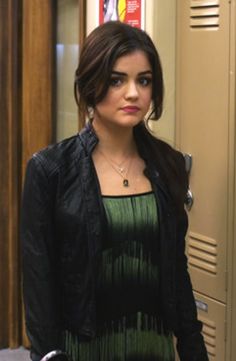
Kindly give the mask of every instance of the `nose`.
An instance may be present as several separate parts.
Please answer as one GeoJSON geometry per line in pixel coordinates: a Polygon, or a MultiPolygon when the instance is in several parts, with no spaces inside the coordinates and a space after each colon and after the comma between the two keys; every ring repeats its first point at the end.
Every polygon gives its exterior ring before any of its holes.
{"type": "Polygon", "coordinates": [[[127,83],[125,95],[126,99],[136,99],[138,97],[138,93],[137,84],[133,81],[131,81],[127,83]]]}

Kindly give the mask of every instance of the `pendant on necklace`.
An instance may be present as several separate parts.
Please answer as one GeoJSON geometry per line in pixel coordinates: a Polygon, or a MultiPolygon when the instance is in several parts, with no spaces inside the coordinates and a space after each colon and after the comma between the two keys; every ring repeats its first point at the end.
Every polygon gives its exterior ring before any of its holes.
{"type": "Polygon", "coordinates": [[[129,183],[128,179],[124,179],[123,182],[123,186],[125,187],[129,187],[129,183]]]}

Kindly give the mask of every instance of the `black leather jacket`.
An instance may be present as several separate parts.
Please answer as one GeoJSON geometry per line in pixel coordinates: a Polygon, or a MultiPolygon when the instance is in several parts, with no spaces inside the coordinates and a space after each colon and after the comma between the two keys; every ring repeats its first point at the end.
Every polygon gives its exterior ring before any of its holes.
{"type": "MultiPolygon", "coordinates": [[[[84,337],[93,338],[96,332],[95,293],[96,272],[101,248],[105,218],[99,184],[91,156],[93,150],[98,140],[91,126],[87,126],[81,133],[59,143],[48,147],[34,155],[28,163],[23,195],[21,233],[23,260],[23,285],[27,331],[32,347],[32,358],[36,359],[50,351],[62,347],[61,338],[62,330],[68,329],[84,337]]],[[[160,234],[159,238],[161,283],[161,300],[158,306],[167,328],[173,331],[177,338],[177,347],[181,361],[203,361],[208,360],[201,332],[202,325],[197,319],[196,309],[191,284],[187,270],[187,264],[185,254],[185,236],[188,224],[185,211],[176,211],[156,169],[149,160],[145,159],[145,148],[139,152],[146,162],[147,174],[151,182],[157,201],[160,220],[160,234]]],[[[180,152],[173,151],[179,157],[180,152]]]]}

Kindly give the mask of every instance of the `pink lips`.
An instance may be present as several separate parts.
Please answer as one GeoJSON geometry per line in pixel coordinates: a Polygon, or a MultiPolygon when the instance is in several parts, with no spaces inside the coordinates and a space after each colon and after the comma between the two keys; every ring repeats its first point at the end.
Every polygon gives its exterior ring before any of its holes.
{"type": "Polygon", "coordinates": [[[125,106],[127,107],[123,107],[122,110],[127,113],[135,113],[139,111],[140,109],[139,107],[135,106],[125,106]]]}

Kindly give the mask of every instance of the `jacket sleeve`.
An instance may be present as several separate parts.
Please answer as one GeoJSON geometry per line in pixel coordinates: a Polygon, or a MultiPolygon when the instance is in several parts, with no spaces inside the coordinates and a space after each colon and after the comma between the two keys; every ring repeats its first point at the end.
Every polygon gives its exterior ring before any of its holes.
{"type": "Polygon", "coordinates": [[[207,353],[203,338],[201,334],[202,327],[202,323],[197,320],[197,313],[196,306],[192,290],[192,286],[189,274],[187,268],[187,258],[185,254],[185,238],[188,226],[188,220],[186,212],[184,210],[180,216],[179,214],[179,219],[177,231],[178,238],[177,249],[177,258],[176,262],[177,266],[176,273],[176,285],[177,289],[176,293],[177,299],[177,313],[178,317],[177,324],[177,328],[175,331],[175,335],[177,339],[177,348],[179,355],[181,361],[207,361],[208,359],[207,353]]]}
{"type": "Polygon", "coordinates": [[[23,277],[23,291],[27,334],[31,344],[31,358],[36,361],[48,352],[61,347],[60,317],[58,300],[59,300],[57,276],[57,249],[54,237],[53,224],[53,188],[50,184],[49,178],[36,154],[28,163],[27,167],[22,201],[21,220],[22,259],[23,277]]]}

